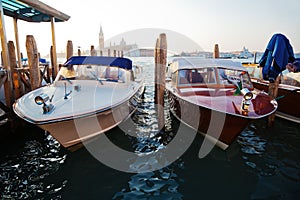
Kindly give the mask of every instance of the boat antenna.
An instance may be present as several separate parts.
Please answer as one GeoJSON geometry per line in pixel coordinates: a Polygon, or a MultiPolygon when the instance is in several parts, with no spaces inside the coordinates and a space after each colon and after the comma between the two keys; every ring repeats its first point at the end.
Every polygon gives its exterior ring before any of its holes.
{"type": "Polygon", "coordinates": [[[56,87],[54,92],[51,97],[49,101],[52,102],[52,100],[56,92],[57,88],[58,87],[56,87]]]}

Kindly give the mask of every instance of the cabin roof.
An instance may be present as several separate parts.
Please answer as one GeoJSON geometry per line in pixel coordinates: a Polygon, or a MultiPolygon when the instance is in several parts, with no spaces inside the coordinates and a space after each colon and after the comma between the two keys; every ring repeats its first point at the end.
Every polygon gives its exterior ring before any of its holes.
{"type": "Polygon", "coordinates": [[[71,56],[64,64],[64,66],[69,65],[98,65],[111,66],[123,68],[129,70],[133,69],[132,68],[132,62],[131,60],[127,58],[117,57],[99,56],[71,56]]]}
{"type": "Polygon", "coordinates": [[[172,60],[172,65],[171,69],[173,73],[174,72],[178,70],[187,69],[205,68],[210,67],[217,67],[230,69],[241,70],[245,70],[245,69],[240,62],[236,62],[226,59],[210,59],[191,57],[179,57],[181,58],[176,58],[172,60]]]}
{"type": "Polygon", "coordinates": [[[1,0],[4,15],[29,22],[49,22],[51,21],[51,17],[54,17],[55,21],[58,22],[66,21],[71,17],[67,15],[41,2],[37,0],[1,0]]]}

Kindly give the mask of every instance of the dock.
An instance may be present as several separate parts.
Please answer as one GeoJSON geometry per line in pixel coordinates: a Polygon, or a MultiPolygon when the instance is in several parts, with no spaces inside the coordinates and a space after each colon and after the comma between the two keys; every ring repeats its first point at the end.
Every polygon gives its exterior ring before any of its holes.
{"type": "Polygon", "coordinates": [[[6,122],[12,111],[12,106],[15,100],[24,94],[36,88],[41,86],[42,82],[49,83],[51,82],[57,73],[58,69],[56,54],[56,47],[54,25],[55,22],[65,22],[71,17],[37,0],[1,0],[0,7],[0,31],[2,52],[1,53],[0,82],[1,99],[0,100],[0,122],[6,122]],[[52,39],[51,54],[51,63],[46,63],[41,59],[33,35],[27,35],[26,40],[27,58],[24,59],[20,51],[18,25],[18,20],[22,20],[30,23],[33,22],[50,22],[51,24],[52,39]],[[8,41],[7,43],[4,15],[13,18],[15,37],[15,41],[8,41]],[[2,102],[3,95],[6,101],[2,102]],[[29,10],[30,14],[25,11],[29,10]]]}

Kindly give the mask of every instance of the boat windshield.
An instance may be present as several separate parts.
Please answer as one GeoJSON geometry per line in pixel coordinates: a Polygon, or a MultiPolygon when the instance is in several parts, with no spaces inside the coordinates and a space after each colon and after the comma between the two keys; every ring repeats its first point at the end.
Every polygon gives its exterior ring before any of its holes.
{"type": "Polygon", "coordinates": [[[227,85],[233,85],[237,86],[241,88],[247,88],[252,89],[253,87],[249,74],[245,71],[242,71],[233,69],[219,68],[218,71],[219,76],[219,80],[220,84],[227,85]]]}
{"type": "MultiPolygon", "coordinates": [[[[214,84],[216,83],[216,79],[215,75],[214,70],[213,68],[201,68],[197,69],[183,69],[178,71],[178,84],[179,86],[188,85],[197,85],[210,84],[214,84]]],[[[176,76],[176,74],[171,75],[174,76],[176,76]]]]}
{"type": "Polygon", "coordinates": [[[67,79],[72,80],[72,79],[81,80],[102,80],[120,82],[125,82],[125,74],[126,70],[117,67],[93,65],[69,65],[65,66],[62,66],[59,71],[57,78],[56,76],[56,81],[59,80],[67,79]]]}

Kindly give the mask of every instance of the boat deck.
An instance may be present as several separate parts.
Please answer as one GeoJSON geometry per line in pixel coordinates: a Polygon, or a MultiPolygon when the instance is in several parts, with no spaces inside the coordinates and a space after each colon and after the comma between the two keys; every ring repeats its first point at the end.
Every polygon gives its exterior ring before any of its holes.
{"type": "Polygon", "coordinates": [[[103,85],[98,82],[95,84],[94,80],[84,82],[75,80],[71,84],[67,81],[59,81],[59,83],[55,83],[55,87],[51,86],[41,88],[38,90],[30,92],[28,96],[17,101],[19,113],[31,113],[28,117],[37,123],[44,123],[42,122],[47,121],[70,118],[83,115],[93,114],[115,106],[130,98],[137,86],[133,84],[128,85],[124,83],[124,85],[119,83],[103,81],[103,85]],[[42,106],[39,106],[33,101],[34,97],[43,93],[47,94],[52,99],[52,103],[54,107],[52,111],[46,114],[43,114],[42,106]],[[68,94],[65,99],[64,96],[67,92],[68,94]],[[64,106],[64,110],[58,109],[64,106]],[[35,110],[35,112],[31,111],[35,110]]]}

